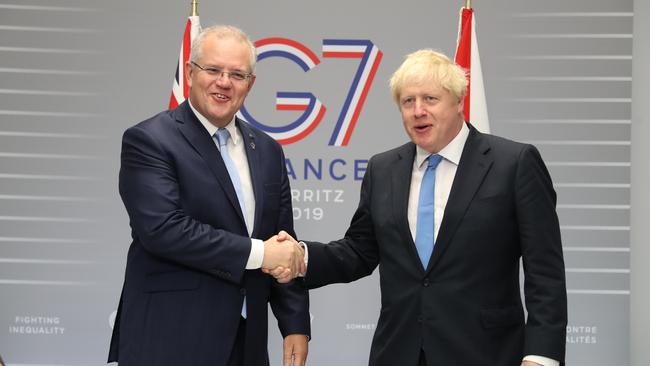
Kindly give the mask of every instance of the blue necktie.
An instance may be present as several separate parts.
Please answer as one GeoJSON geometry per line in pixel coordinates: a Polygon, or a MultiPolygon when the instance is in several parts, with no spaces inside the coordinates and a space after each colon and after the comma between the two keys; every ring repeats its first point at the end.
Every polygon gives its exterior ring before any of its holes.
{"type": "Polygon", "coordinates": [[[234,163],[230,157],[227,146],[228,139],[230,138],[230,134],[228,130],[224,128],[219,128],[216,133],[216,136],[219,144],[221,156],[225,164],[236,193],[241,210],[247,226],[248,227],[247,213],[244,200],[244,196],[238,171],[234,163]]]}
{"type": "MultiPolygon", "coordinates": [[[[224,128],[219,128],[215,134],[220,148],[219,149],[223,160],[225,164],[232,183],[235,189],[239,204],[244,218],[248,227],[246,208],[244,200],[244,196],[238,171],[234,163],[230,157],[227,146],[228,139],[230,138],[230,134],[228,130],[224,128]]],[[[244,302],[242,307],[241,314],[243,318],[247,318],[246,303],[246,298],[244,298],[244,302]]]]}
{"type": "Polygon", "coordinates": [[[434,209],[435,177],[436,169],[443,157],[437,155],[430,155],[428,159],[428,165],[422,180],[420,191],[417,215],[417,222],[415,244],[423,266],[426,270],[434,247],[434,209]]]}

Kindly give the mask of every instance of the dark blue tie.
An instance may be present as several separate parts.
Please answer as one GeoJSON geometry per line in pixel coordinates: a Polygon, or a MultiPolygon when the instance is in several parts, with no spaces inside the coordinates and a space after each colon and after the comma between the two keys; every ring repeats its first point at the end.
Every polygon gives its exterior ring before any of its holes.
{"type": "Polygon", "coordinates": [[[417,217],[417,222],[415,244],[423,266],[426,270],[433,250],[435,240],[434,237],[434,205],[435,183],[435,175],[437,166],[442,161],[442,156],[435,154],[428,157],[428,165],[423,177],[420,189],[417,217]]]}

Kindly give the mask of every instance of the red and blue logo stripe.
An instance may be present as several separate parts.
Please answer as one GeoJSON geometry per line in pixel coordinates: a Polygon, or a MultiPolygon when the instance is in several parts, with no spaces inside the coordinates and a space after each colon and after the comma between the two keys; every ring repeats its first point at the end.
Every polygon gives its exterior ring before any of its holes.
{"type": "MultiPolygon", "coordinates": [[[[300,140],[313,131],[322,120],[326,110],[325,106],[311,93],[305,92],[276,92],[276,109],[284,111],[304,111],[295,121],[283,126],[269,126],[257,120],[242,106],[239,112],[240,117],[268,134],[281,144],[290,144],[300,140]]],[[[271,57],[280,57],[288,59],[299,65],[305,73],[320,63],[318,57],[310,50],[300,43],[289,39],[276,37],[265,39],[255,42],[259,61],[271,57]]]]}
{"type": "Polygon", "coordinates": [[[328,145],[339,146],[347,146],[358,119],[382,58],[383,54],[370,40],[355,40],[327,39],[323,41],[323,57],[328,58],[359,58],[361,61],[345,100],[344,105],[339,116],[333,133],[330,138],[328,145]]]}

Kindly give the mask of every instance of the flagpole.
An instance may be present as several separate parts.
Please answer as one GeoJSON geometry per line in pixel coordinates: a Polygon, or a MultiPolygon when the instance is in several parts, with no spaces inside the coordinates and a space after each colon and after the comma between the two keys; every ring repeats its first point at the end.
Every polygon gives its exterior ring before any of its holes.
{"type": "Polygon", "coordinates": [[[470,9],[472,8],[471,1],[472,0],[465,0],[465,8],[470,9]]]}
{"type": "MultiPolygon", "coordinates": [[[[196,0],[192,0],[191,6],[192,4],[191,12],[190,16],[198,16],[198,3],[196,0]]],[[[468,0],[466,1],[470,1],[472,0],[468,0]]]]}

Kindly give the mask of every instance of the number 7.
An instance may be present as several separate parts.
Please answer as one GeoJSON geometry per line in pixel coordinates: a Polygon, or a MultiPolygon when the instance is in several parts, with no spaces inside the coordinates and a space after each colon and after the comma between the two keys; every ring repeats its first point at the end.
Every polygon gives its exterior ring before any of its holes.
{"type": "Polygon", "coordinates": [[[362,109],[369,90],[382,58],[383,54],[370,40],[347,40],[325,39],[323,42],[323,58],[358,58],[361,60],[353,81],[348,93],[332,134],[328,143],[331,146],[347,146],[362,109]]]}

